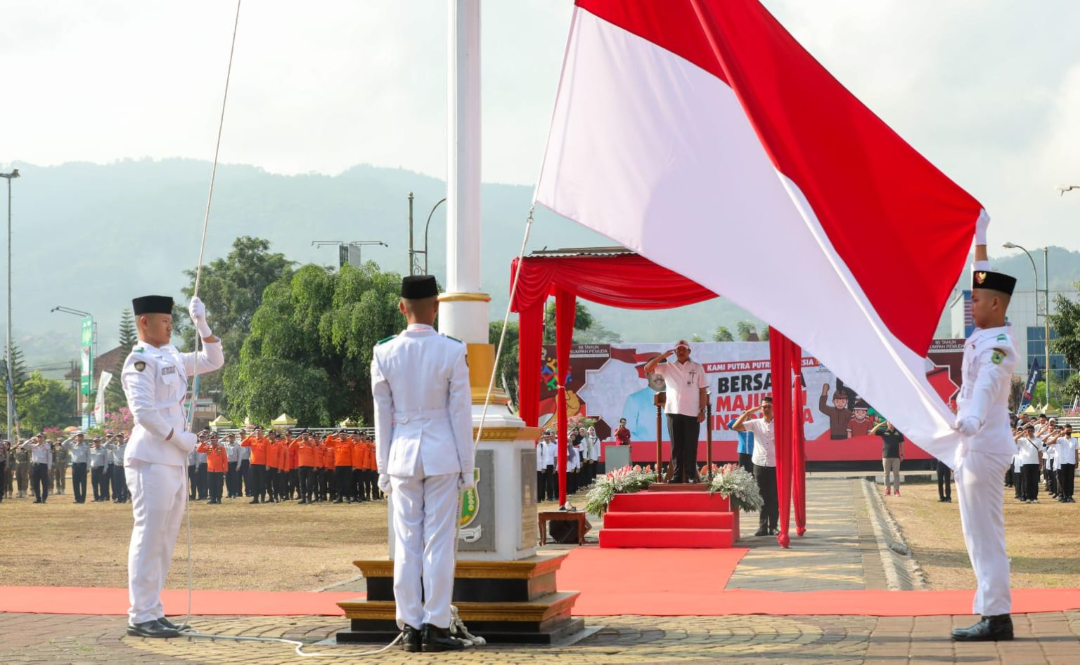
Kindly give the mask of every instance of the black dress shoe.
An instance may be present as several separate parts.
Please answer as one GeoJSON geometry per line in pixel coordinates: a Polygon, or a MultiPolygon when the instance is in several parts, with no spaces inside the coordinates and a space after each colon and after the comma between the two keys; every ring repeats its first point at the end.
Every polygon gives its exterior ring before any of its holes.
{"type": "Polygon", "coordinates": [[[177,631],[183,630],[181,627],[173,623],[163,616],[163,617],[157,619],[156,621],[162,626],[167,629],[177,631]]]}
{"type": "Polygon", "coordinates": [[[957,628],[952,631],[952,638],[956,641],[1005,641],[1014,639],[1013,625],[1009,614],[988,617],[984,616],[976,623],[966,628],[957,628]]]}
{"type": "Polygon", "coordinates": [[[180,636],[179,631],[167,628],[155,620],[145,622],[136,624],[129,623],[127,627],[127,635],[134,636],[152,638],[171,638],[180,636]]]}
{"type": "Polygon", "coordinates": [[[768,530],[764,529],[760,529],[753,535],[756,537],[768,536],[769,534],[768,530]]]}
{"type": "Polygon", "coordinates": [[[405,624],[403,631],[403,638],[402,643],[404,651],[409,652],[422,652],[422,638],[420,630],[409,625],[405,624]]]}
{"type": "Polygon", "coordinates": [[[422,631],[422,652],[438,652],[460,650],[464,649],[464,645],[459,641],[451,637],[448,628],[441,628],[428,624],[424,624],[422,631]]]}

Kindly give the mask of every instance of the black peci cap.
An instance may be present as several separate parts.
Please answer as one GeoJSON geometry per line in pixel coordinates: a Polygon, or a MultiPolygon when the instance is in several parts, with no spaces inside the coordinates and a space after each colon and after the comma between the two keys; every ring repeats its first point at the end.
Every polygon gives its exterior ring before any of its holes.
{"type": "Polygon", "coordinates": [[[435,277],[431,275],[411,275],[403,278],[400,293],[400,297],[407,299],[423,299],[438,296],[438,289],[435,277]]]}
{"type": "Polygon", "coordinates": [[[173,307],[173,298],[166,296],[160,296],[152,295],[133,299],[132,304],[134,316],[138,316],[146,314],[158,313],[163,314],[171,314],[173,307]]]}
{"type": "Polygon", "coordinates": [[[977,271],[973,273],[972,289],[982,289],[998,291],[1010,296],[1012,295],[1016,284],[1017,279],[1003,273],[988,271],[977,271]]]}

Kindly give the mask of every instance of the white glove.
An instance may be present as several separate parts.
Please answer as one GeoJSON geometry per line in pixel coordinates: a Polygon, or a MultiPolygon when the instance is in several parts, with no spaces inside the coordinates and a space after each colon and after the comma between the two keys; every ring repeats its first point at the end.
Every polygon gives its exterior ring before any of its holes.
{"type": "Polygon", "coordinates": [[[377,480],[378,487],[383,494],[387,495],[391,495],[391,487],[390,478],[388,474],[382,473],[384,474],[379,474],[378,481],[377,480]]]}
{"type": "Polygon", "coordinates": [[[475,473],[471,469],[468,473],[461,473],[459,477],[459,491],[463,491],[471,489],[475,487],[474,477],[475,473]]]}
{"type": "Polygon", "coordinates": [[[987,245],[987,232],[990,219],[988,215],[984,212],[982,212],[977,220],[975,236],[975,245],[987,245]]]}
{"type": "Polygon", "coordinates": [[[174,432],[172,437],[169,441],[186,454],[192,452],[196,448],[198,441],[197,435],[191,432],[174,432]]]}
{"type": "Polygon", "coordinates": [[[956,429],[964,436],[972,436],[980,430],[982,424],[977,418],[970,416],[958,420],[956,424],[956,429]]]}
{"type": "Polygon", "coordinates": [[[189,313],[192,320],[198,331],[200,338],[212,337],[212,332],[207,323],[205,306],[199,297],[193,297],[189,304],[189,313]]]}

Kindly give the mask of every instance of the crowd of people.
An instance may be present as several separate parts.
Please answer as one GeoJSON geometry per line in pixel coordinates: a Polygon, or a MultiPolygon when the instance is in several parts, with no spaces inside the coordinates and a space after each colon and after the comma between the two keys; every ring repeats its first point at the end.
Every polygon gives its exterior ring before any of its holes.
{"type": "MultiPolygon", "coordinates": [[[[359,503],[384,498],[378,487],[374,443],[369,436],[343,429],[323,435],[304,430],[293,432],[255,428],[249,433],[244,430],[223,435],[210,431],[201,431],[197,448],[188,457],[189,498],[219,505],[223,499],[248,498],[252,504],[297,500],[302,505],[322,502],[359,503]]],[[[67,495],[69,476],[74,503],[86,503],[89,479],[92,502],[130,502],[125,470],[126,435],[122,434],[90,438],[78,432],[66,440],[51,439],[42,434],[14,444],[5,440],[0,446],[0,500],[33,496],[33,503],[46,503],[50,496],[67,495]]]]}
{"type": "MultiPolygon", "coordinates": [[[[572,494],[592,483],[598,472],[598,465],[601,449],[601,439],[597,436],[595,427],[571,427],[568,431],[567,440],[568,444],[566,473],[567,494],[572,494]]],[[[548,428],[536,443],[537,459],[537,501],[546,501],[557,500],[559,495],[558,466],[558,441],[553,429],[548,428]]]]}
{"type": "Polygon", "coordinates": [[[1005,486],[1014,488],[1016,500],[1029,504],[1039,503],[1040,484],[1052,498],[1061,503],[1074,503],[1074,487],[1079,440],[1073,437],[1072,426],[1059,427],[1056,420],[1043,414],[1035,418],[1022,414],[1014,424],[1014,439],[1016,443],[1016,452],[1013,458],[1013,464],[1006,473],[1005,486]]]}

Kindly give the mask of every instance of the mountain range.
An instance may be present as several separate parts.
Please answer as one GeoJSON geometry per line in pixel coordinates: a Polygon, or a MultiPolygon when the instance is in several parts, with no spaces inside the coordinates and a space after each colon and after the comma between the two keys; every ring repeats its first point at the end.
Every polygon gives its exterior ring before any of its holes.
{"type": "MultiPolygon", "coordinates": [[[[71,163],[45,167],[15,162],[22,177],[12,183],[13,333],[30,367],[66,362],[78,356],[80,323],[77,317],[51,311],[57,304],[93,313],[99,327],[99,350],[116,344],[121,313],[134,296],[155,292],[179,297],[186,280],[182,272],[197,264],[211,166],[209,162],[183,159],[117,161],[109,164],[71,163]]],[[[417,250],[423,249],[425,222],[433,206],[446,194],[443,180],[400,169],[359,165],[339,174],[277,175],[249,165],[219,165],[207,237],[206,261],[226,255],[234,238],[243,235],[262,237],[293,261],[335,265],[337,248],[315,247],[313,241],[380,241],[388,246],[363,246],[362,260],[375,260],[382,268],[405,273],[408,265],[408,192],[414,192],[414,236],[417,250]]],[[[506,306],[511,261],[519,250],[532,196],[530,187],[486,182],[482,189],[482,277],[484,289],[492,294],[491,318],[501,320],[506,306]]],[[[699,334],[708,340],[715,327],[755,318],[723,298],[680,309],[666,316],[588,305],[604,326],[629,342],[658,342],[699,334]]],[[[537,209],[528,249],[609,246],[612,242],[545,209],[537,209]]],[[[1073,291],[1080,278],[1080,253],[1052,246],[1049,253],[1052,291],[1073,291]]],[[[431,216],[429,270],[445,283],[445,204],[431,216]]],[[[1031,290],[1034,274],[1023,253],[993,259],[995,268],[1018,276],[1020,290],[1031,290]]],[[[1043,286],[1041,252],[1034,252],[1040,277],[1043,286]]]]}

